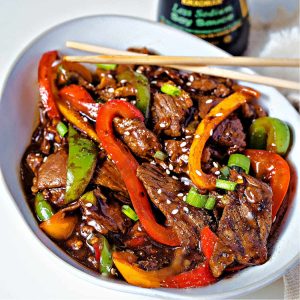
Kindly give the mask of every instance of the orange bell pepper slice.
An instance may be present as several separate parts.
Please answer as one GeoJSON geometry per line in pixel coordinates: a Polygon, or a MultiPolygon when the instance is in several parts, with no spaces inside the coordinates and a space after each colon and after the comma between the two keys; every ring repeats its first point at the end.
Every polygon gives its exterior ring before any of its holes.
{"type": "Polygon", "coordinates": [[[71,236],[76,225],[78,220],[76,216],[65,216],[65,212],[61,211],[60,211],[55,214],[49,219],[45,221],[40,224],[40,228],[44,231],[51,237],[57,240],[65,240],[71,236]]]}
{"type": "Polygon", "coordinates": [[[255,97],[259,97],[259,93],[251,89],[247,88],[242,88],[237,92],[233,93],[233,94],[226,98],[213,108],[211,110],[204,118],[199,125],[195,133],[193,142],[191,146],[190,151],[188,163],[189,169],[189,175],[193,183],[200,189],[204,189],[211,190],[215,189],[216,183],[216,177],[213,175],[204,173],[201,167],[201,159],[203,150],[206,143],[212,134],[214,129],[225,119],[234,111],[238,108],[243,104],[251,100],[255,97]]]}

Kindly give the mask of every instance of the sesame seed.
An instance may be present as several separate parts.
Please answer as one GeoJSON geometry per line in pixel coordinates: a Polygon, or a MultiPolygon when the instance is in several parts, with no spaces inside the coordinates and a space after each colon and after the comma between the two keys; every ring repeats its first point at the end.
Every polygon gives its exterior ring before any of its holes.
{"type": "Polygon", "coordinates": [[[218,168],[218,164],[215,162],[213,162],[213,166],[216,168],[218,168]]]}
{"type": "Polygon", "coordinates": [[[214,116],[218,117],[223,116],[223,113],[218,113],[214,116]]]}
{"type": "Polygon", "coordinates": [[[189,176],[190,172],[188,169],[186,172],[189,176]]]}
{"type": "Polygon", "coordinates": [[[157,82],[158,81],[155,80],[151,81],[151,84],[157,84],[157,82]]]}
{"type": "Polygon", "coordinates": [[[181,148],[185,147],[187,144],[186,142],[182,142],[180,145],[181,148]]]}
{"type": "Polygon", "coordinates": [[[187,82],[186,84],[187,86],[191,86],[191,82],[187,82]]]}
{"type": "Polygon", "coordinates": [[[189,139],[193,136],[188,135],[184,138],[189,139]]]}
{"type": "Polygon", "coordinates": [[[169,167],[169,169],[172,171],[174,168],[172,164],[170,162],[169,167]]]}
{"type": "Polygon", "coordinates": [[[202,173],[198,170],[196,170],[196,174],[199,176],[202,176],[202,173]]]}
{"type": "Polygon", "coordinates": [[[188,213],[189,211],[188,207],[183,207],[184,212],[188,213]]]}
{"type": "Polygon", "coordinates": [[[156,162],[155,161],[151,161],[150,164],[155,165],[156,165],[156,162]]]}
{"type": "Polygon", "coordinates": [[[193,82],[194,80],[194,76],[192,75],[189,76],[189,81],[193,82]]]}
{"type": "Polygon", "coordinates": [[[226,132],[225,135],[228,136],[229,136],[229,132],[226,132]]]}
{"type": "Polygon", "coordinates": [[[124,135],[129,136],[130,134],[127,130],[126,132],[125,130],[124,135]]]}
{"type": "Polygon", "coordinates": [[[130,102],[134,105],[136,104],[136,101],[134,100],[130,102]]]}
{"type": "Polygon", "coordinates": [[[184,153],[188,151],[190,149],[186,148],[182,148],[182,152],[184,153]]]}
{"type": "Polygon", "coordinates": [[[178,193],[177,196],[179,197],[183,197],[184,194],[182,193],[178,193]]]}
{"type": "MultiPolygon", "coordinates": [[[[118,100],[127,101],[127,99],[123,97],[122,97],[118,100]]],[[[112,100],[112,99],[111,98],[111,100],[112,100]]]]}
{"type": "Polygon", "coordinates": [[[200,135],[196,134],[195,137],[196,139],[200,138],[200,135]]]}
{"type": "Polygon", "coordinates": [[[168,198],[166,201],[167,204],[171,204],[171,202],[168,198]]]}
{"type": "Polygon", "coordinates": [[[207,99],[209,100],[206,100],[207,105],[208,104],[213,102],[213,100],[211,99],[207,99]]]}
{"type": "Polygon", "coordinates": [[[109,94],[110,93],[113,93],[114,91],[114,87],[113,89],[112,87],[108,89],[109,94]]]}
{"type": "Polygon", "coordinates": [[[175,210],[172,210],[171,214],[175,215],[176,214],[177,214],[179,210],[177,209],[173,209],[175,210]]]}
{"type": "Polygon", "coordinates": [[[210,132],[210,136],[214,135],[213,134],[213,129],[211,129],[210,132]]]}
{"type": "Polygon", "coordinates": [[[168,169],[166,169],[166,174],[170,175],[168,174],[170,174],[170,170],[168,169]]]}
{"type": "Polygon", "coordinates": [[[188,163],[188,159],[189,159],[188,155],[184,154],[180,156],[180,159],[186,163],[188,163]]]}
{"type": "Polygon", "coordinates": [[[47,155],[45,158],[44,156],[43,162],[46,162],[47,158],[48,159],[47,155]]]}
{"type": "Polygon", "coordinates": [[[137,230],[141,232],[142,230],[140,226],[138,226],[137,230]]]}
{"type": "Polygon", "coordinates": [[[157,194],[159,194],[163,193],[162,192],[161,188],[160,190],[159,188],[157,192],[159,193],[157,194]]]}
{"type": "Polygon", "coordinates": [[[173,175],[172,178],[176,180],[178,180],[178,177],[173,175]]]}
{"type": "Polygon", "coordinates": [[[159,123],[161,124],[159,125],[161,128],[165,128],[167,126],[163,123],[159,123]]]}
{"type": "Polygon", "coordinates": [[[122,79],[120,82],[122,84],[124,84],[128,81],[126,79],[122,79]]]}
{"type": "Polygon", "coordinates": [[[183,197],[183,201],[186,201],[187,196],[186,195],[183,197]]]}
{"type": "MultiPolygon", "coordinates": [[[[108,78],[112,78],[114,77],[110,74],[108,74],[107,76],[108,78]]],[[[101,73],[102,78],[104,75],[105,77],[104,73],[103,76],[102,75],[101,73]]]]}
{"type": "Polygon", "coordinates": [[[215,174],[216,175],[220,175],[220,171],[216,171],[215,174]]]}

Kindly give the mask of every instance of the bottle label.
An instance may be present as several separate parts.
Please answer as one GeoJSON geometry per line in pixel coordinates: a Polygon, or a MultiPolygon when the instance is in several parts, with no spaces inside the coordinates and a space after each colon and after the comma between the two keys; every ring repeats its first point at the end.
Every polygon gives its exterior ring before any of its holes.
{"type": "Polygon", "coordinates": [[[248,14],[248,10],[246,0],[235,1],[229,0],[181,0],[174,3],[169,7],[170,12],[169,16],[165,15],[160,15],[160,21],[177,28],[181,29],[205,39],[216,38],[225,35],[224,42],[231,42],[230,34],[242,26],[243,20],[248,14]]]}

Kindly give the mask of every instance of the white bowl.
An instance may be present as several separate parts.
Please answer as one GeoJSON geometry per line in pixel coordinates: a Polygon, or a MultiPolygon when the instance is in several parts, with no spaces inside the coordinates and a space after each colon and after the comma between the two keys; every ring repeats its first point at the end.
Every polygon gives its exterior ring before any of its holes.
{"type": "Polygon", "coordinates": [[[49,251],[53,252],[61,259],[53,261],[65,267],[71,265],[74,272],[85,279],[101,286],[126,292],[157,297],[164,297],[170,299],[211,299],[235,297],[247,293],[271,283],[283,274],[299,260],[299,222],[300,200],[296,174],[300,174],[300,132],[300,118],[296,111],[282,95],[273,88],[251,84],[262,93],[261,102],[268,110],[271,116],[285,120],[291,126],[293,137],[293,144],[288,156],[289,162],[293,169],[293,197],[284,221],[280,230],[280,235],[270,259],[264,265],[248,268],[228,278],[208,287],[193,289],[145,289],[128,285],[124,282],[102,277],[84,267],[72,259],[61,250],[40,230],[23,194],[19,173],[21,158],[30,141],[31,135],[37,123],[37,104],[38,100],[37,73],[38,62],[43,52],[56,49],[65,54],[72,54],[79,53],[65,48],[65,41],[71,40],[97,44],[118,49],[125,49],[130,46],[140,47],[145,46],[162,54],[185,55],[222,56],[227,54],[213,46],[193,36],[157,23],[134,18],[117,16],[101,16],[79,18],[59,25],[46,32],[33,41],[20,55],[7,78],[3,88],[0,106],[0,126],[1,146],[0,165],[3,179],[0,183],[0,190],[4,189],[12,195],[10,200],[15,202],[24,218],[34,233],[27,238],[38,238],[45,246],[45,254],[49,256],[49,251]]]}

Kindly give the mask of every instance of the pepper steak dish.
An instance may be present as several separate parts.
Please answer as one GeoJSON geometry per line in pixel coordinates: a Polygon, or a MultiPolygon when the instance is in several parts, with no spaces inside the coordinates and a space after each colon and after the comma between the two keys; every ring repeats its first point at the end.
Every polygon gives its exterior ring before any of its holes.
{"type": "MultiPolygon", "coordinates": [[[[93,270],[107,276],[122,278],[131,284],[143,287],[185,288],[206,286],[244,268],[265,263],[271,255],[270,244],[275,220],[289,187],[290,175],[289,166],[284,158],[290,145],[290,132],[288,126],[281,120],[268,116],[265,110],[258,104],[259,92],[236,84],[232,80],[207,76],[195,73],[188,73],[165,67],[138,65],[98,65],[94,72],[79,64],[60,61],[56,50],[44,54],[39,62],[38,77],[40,96],[40,122],[24,155],[21,165],[21,175],[27,199],[43,231],[73,258],[93,270]]],[[[151,54],[147,49],[129,49],[135,51],[151,54]]]]}

